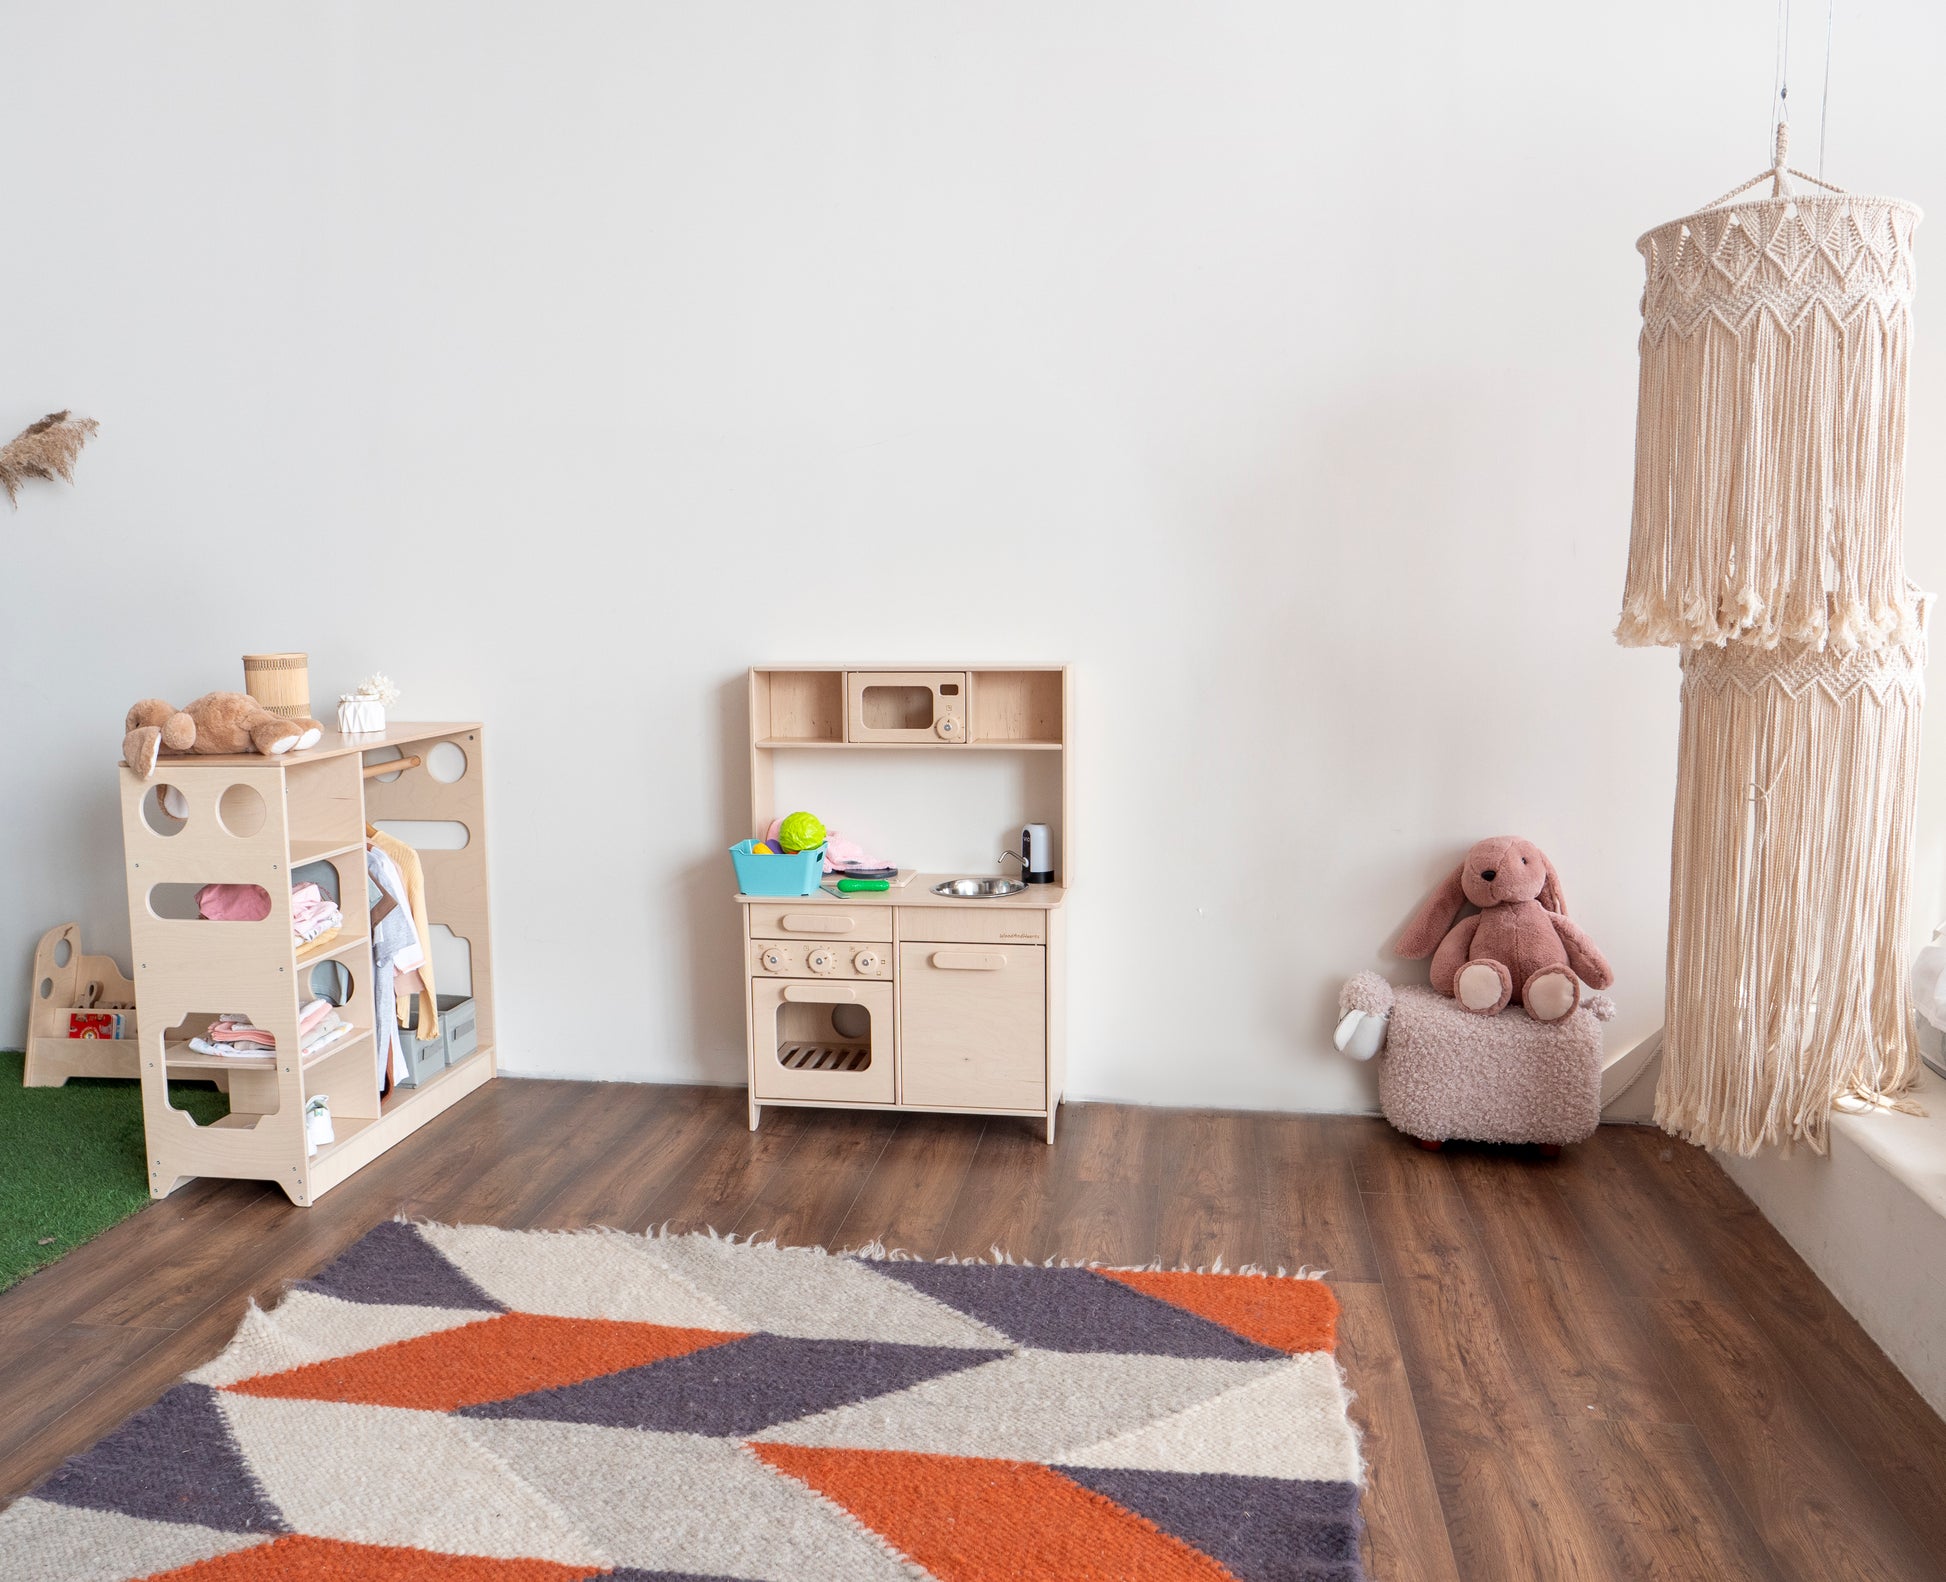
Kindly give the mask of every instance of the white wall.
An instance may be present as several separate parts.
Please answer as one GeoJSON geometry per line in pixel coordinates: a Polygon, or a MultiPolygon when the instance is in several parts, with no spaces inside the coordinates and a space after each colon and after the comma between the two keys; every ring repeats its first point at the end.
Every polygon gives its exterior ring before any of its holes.
{"type": "MultiPolygon", "coordinates": [[[[0,1043],[19,1040],[31,941],[63,919],[124,950],[113,759],[127,702],[239,684],[244,650],[308,649],[320,704],[377,666],[406,687],[402,717],[487,719],[504,1061],[514,1072],[727,1082],[740,1076],[741,1010],[724,844],[743,833],[742,668],[752,660],[947,657],[1069,659],[1078,670],[1078,823],[1088,870],[1072,914],[1075,1095],[1316,1110],[1369,1106],[1371,1076],[1328,1048],[1336,981],[1368,964],[1471,837],[1517,830],[1555,854],[1573,907],[1619,970],[1617,1047],[1658,1024],[1677,679],[1673,656],[1612,645],[1629,510],[1640,233],[1760,168],[1772,57],[1770,0],[1613,7],[1130,3],[490,4],[4,4],[0,11],[0,140],[16,161],[0,277],[0,429],[70,403],[102,421],[73,490],[35,485],[0,526],[9,751],[0,760],[0,1043]],[[1047,597],[1025,597],[1028,558],[1045,560],[1047,597]]],[[[1914,0],[1840,18],[1828,174],[1940,204],[1946,124],[1930,112],[1946,12],[1914,0]]],[[[1920,341],[1909,496],[1915,572],[1940,587],[1946,355],[1920,341]]],[[[1946,722],[1930,729],[1921,912],[1946,905],[1946,722]]],[[[1812,150],[1818,28],[1799,26],[1800,151],[1812,150]]]]}

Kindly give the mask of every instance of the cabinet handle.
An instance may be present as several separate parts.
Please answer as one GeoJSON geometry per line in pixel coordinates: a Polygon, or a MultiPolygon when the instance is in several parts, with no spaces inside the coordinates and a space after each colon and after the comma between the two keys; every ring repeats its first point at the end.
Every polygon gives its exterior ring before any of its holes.
{"type": "Polygon", "coordinates": [[[857,999],[857,990],[839,985],[791,984],[782,988],[782,996],[785,1000],[795,1002],[818,1002],[827,1003],[852,1002],[857,999]]]}
{"type": "Polygon", "coordinates": [[[847,916],[829,918],[815,914],[787,914],[780,917],[780,924],[787,931],[795,932],[835,934],[853,931],[856,926],[856,920],[847,916]]]}
{"type": "Polygon", "coordinates": [[[938,951],[931,956],[931,963],[934,967],[947,970],[995,971],[1004,969],[1007,959],[1005,954],[994,952],[938,951]]]}

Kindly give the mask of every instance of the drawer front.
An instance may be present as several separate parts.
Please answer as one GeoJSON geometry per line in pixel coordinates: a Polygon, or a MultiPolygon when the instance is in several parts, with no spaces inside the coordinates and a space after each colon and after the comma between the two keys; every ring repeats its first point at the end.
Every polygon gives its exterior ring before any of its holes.
{"type": "Polygon", "coordinates": [[[829,940],[778,940],[754,939],[749,942],[749,971],[751,978],[780,978],[890,979],[892,975],[892,949],[885,943],[834,938],[829,940]]]}
{"type": "Polygon", "coordinates": [[[855,940],[889,942],[893,938],[891,908],[781,902],[748,905],[750,934],[753,938],[804,940],[855,940]]]}
{"type": "Polygon", "coordinates": [[[894,999],[891,983],[760,980],[750,984],[752,1011],[752,1089],[757,1100],[805,1099],[891,1104],[895,1098],[894,999]]]}
{"type": "Polygon", "coordinates": [[[900,1002],[899,1049],[901,1103],[949,1108],[1044,1110],[1046,1102],[1046,1011],[1045,948],[1036,945],[925,943],[899,945],[900,1002]]]}
{"type": "Polygon", "coordinates": [[[1044,944],[1047,936],[1047,915],[1045,911],[1016,908],[948,907],[897,907],[897,936],[899,940],[1009,944],[1044,944]]]}

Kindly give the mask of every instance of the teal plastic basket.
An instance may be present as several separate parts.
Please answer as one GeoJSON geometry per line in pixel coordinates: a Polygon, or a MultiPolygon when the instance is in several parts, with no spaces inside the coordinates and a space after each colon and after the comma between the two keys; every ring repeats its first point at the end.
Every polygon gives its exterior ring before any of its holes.
{"type": "Polygon", "coordinates": [[[758,854],[752,850],[754,842],[747,839],[730,848],[739,893],[752,896],[787,897],[810,895],[817,891],[821,882],[825,846],[798,853],[758,854]]]}

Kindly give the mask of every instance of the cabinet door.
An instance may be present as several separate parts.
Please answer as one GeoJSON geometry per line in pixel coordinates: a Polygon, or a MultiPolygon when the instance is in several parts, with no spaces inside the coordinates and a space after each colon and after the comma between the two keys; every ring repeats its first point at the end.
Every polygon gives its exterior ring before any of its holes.
{"type": "Polygon", "coordinates": [[[1044,1111],[1046,1099],[1045,1046],[1046,1020],[1045,950],[1042,946],[908,943],[899,946],[899,1036],[900,1100],[903,1104],[948,1108],[1044,1111]]]}

